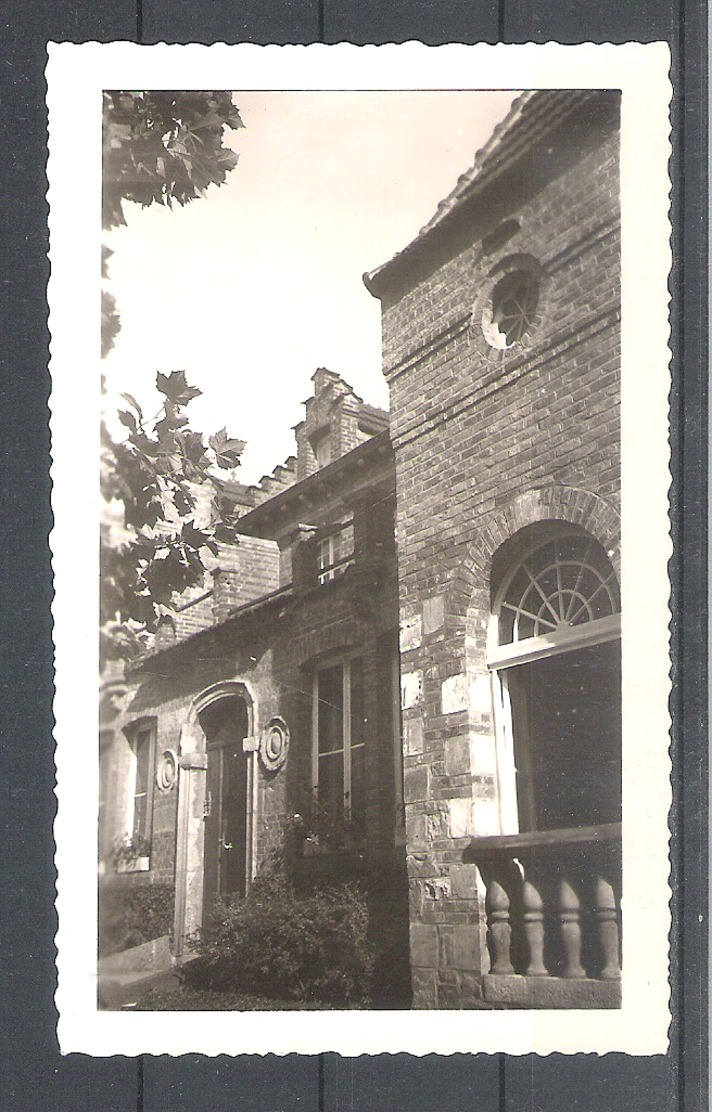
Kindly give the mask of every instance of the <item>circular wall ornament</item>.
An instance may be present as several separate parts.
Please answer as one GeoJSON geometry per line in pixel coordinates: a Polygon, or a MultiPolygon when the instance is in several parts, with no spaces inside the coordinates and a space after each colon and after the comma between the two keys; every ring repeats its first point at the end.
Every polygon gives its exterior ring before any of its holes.
{"type": "Polygon", "coordinates": [[[280,717],[273,717],[261,735],[259,751],[260,758],[264,768],[270,772],[276,772],[286,763],[289,746],[289,730],[285,721],[280,717]]]}
{"type": "Polygon", "coordinates": [[[530,347],[545,317],[548,301],[547,284],[539,261],[532,255],[519,252],[500,259],[481,281],[480,290],[472,310],[471,322],[474,328],[480,331],[489,348],[498,353],[530,347]]]}
{"type": "Polygon", "coordinates": [[[536,323],[540,292],[539,284],[535,275],[528,270],[520,269],[508,273],[496,283],[484,308],[482,324],[485,337],[491,346],[501,350],[507,349],[519,343],[527,337],[536,323]]]}
{"type": "Polygon", "coordinates": [[[156,775],[156,782],[157,786],[160,791],[167,792],[173,789],[177,781],[178,769],[178,760],[176,752],[170,749],[166,749],[160,756],[157,762],[156,775]]]}

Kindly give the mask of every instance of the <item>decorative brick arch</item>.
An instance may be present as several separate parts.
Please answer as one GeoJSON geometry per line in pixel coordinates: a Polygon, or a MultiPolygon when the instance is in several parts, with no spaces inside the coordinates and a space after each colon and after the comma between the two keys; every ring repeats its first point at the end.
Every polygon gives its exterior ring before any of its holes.
{"type": "Polygon", "coordinates": [[[552,486],[530,490],[523,493],[485,519],[467,555],[455,571],[451,580],[450,599],[451,610],[465,615],[469,607],[473,606],[482,611],[489,609],[489,583],[492,560],[496,551],[522,529],[530,525],[551,520],[564,521],[583,528],[603,544],[620,579],[620,516],[614,506],[593,492],[565,486],[552,486]]]}

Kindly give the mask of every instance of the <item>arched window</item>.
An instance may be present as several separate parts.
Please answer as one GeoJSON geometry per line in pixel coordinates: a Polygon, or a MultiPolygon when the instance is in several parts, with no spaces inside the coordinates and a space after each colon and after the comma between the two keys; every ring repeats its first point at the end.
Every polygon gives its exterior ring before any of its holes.
{"type": "Polygon", "coordinates": [[[501,761],[500,786],[505,798],[505,825],[523,830],[548,830],[616,822],[621,818],[620,597],[618,581],[607,552],[591,535],[560,522],[543,542],[540,527],[530,534],[534,543],[520,544],[516,559],[504,570],[500,567],[501,582],[495,596],[493,626],[488,663],[494,672],[501,761]]]}

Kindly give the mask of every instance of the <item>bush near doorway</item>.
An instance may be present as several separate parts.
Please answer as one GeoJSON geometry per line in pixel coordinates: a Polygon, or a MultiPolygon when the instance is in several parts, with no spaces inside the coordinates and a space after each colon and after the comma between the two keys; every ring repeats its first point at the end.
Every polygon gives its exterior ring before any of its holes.
{"type": "Polygon", "coordinates": [[[367,935],[369,919],[366,895],[356,883],[336,884],[307,892],[296,891],[279,865],[258,876],[245,899],[217,902],[210,919],[193,943],[198,956],[181,969],[182,982],[189,988],[228,991],[245,991],[305,1002],[331,1003],[349,1007],[363,1006],[369,1002],[375,953],[367,935]]]}

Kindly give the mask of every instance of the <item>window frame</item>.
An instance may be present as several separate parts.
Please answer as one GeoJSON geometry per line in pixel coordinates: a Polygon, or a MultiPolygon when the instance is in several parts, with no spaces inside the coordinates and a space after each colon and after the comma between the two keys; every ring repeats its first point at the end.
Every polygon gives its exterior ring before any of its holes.
{"type": "Polygon", "coordinates": [[[536,324],[540,298],[540,283],[529,268],[517,268],[505,274],[495,285],[490,296],[492,328],[498,332],[503,341],[502,348],[508,350],[523,342],[530,334],[536,324]],[[505,307],[510,303],[514,303],[516,310],[505,311],[505,307]],[[524,301],[528,300],[528,304],[520,304],[522,289],[524,293],[524,301]],[[502,327],[505,320],[510,320],[509,329],[502,327]],[[515,332],[514,336],[510,340],[510,332],[515,332]]]}
{"type": "Polygon", "coordinates": [[[137,856],[134,867],[126,871],[145,871],[150,868],[152,849],[156,746],[157,738],[157,720],[153,718],[146,718],[133,723],[125,729],[130,751],[130,762],[127,786],[126,815],[126,832],[129,840],[132,844],[140,838],[145,841],[148,847],[148,853],[137,856]],[[140,737],[147,737],[146,751],[146,788],[144,793],[146,800],[145,812],[141,831],[136,830],[136,811],[137,789],[139,778],[139,741],[140,737]]]}
{"type": "MultiPolygon", "coordinates": [[[[352,752],[356,749],[363,749],[365,760],[366,738],[352,746],[351,740],[352,724],[351,718],[352,666],[356,661],[363,667],[365,659],[362,654],[355,652],[352,654],[322,661],[314,669],[312,684],[312,704],[311,713],[312,747],[311,779],[314,798],[319,800],[319,760],[323,757],[343,752],[343,789],[341,797],[344,819],[351,820],[353,812],[352,781],[352,752]],[[342,748],[319,754],[319,677],[321,673],[338,667],[341,668],[342,688],[342,748]]],[[[362,807],[365,816],[367,794],[364,784],[362,807]]],[[[364,697],[367,689],[364,683],[364,697]]]]}
{"type": "MultiPolygon", "coordinates": [[[[498,790],[500,829],[505,834],[519,834],[522,812],[533,814],[532,798],[520,802],[517,784],[517,759],[515,745],[515,718],[509,686],[509,674],[515,667],[553,656],[621,639],[622,624],[621,611],[571,627],[561,627],[548,633],[500,645],[500,614],[508,589],[521,566],[540,549],[560,537],[578,536],[597,539],[585,529],[574,527],[569,529],[563,528],[550,530],[545,539],[540,538],[518,554],[504,576],[493,601],[488,631],[486,661],[490,677],[495,737],[495,755],[498,790]]],[[[529,736],[522,738],[523,744],[517,746],[522,766],[522,780],[533,792],[529,736]]],[[[620,592],[619,578],[616,571],[617,586],[620,592]]]]}
{"type": "Polygon", "coordinates": [[[353,533],[353,518],[349,518],[338,525],[330,528],[322,534],[317,537],[316,544],[317,578],[319,586],[324,586],[342,576],[348,568],[354,563],[355,551],[355,539],[353,533]],[[351,544],[345,555],[339,554],[338,558],[335,557],[335,541],[341,538],[350,530],[351,532],[351,544]],[[322,563],[322,552],[325,545],[327,550],[327,561],[322,563]]]}

